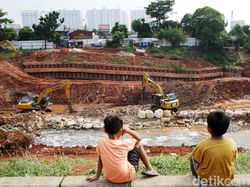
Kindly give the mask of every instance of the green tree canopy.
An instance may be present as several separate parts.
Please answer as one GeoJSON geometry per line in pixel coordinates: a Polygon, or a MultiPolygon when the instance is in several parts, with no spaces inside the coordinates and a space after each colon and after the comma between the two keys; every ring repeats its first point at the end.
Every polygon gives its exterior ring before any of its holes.
{"type": "Polygon", "coordinates": [[[244,28],[244,27],[237,24],[237,26],[236,24],[230,32],[229,35],[231,38],[231,39],[235,41],[235,46],[237,49],[241,46],[244,46],[245,44],[248,40],[248,35],[245,33],[244,28]]]}
{"type": "MultiPolygon", "coordinates": [[[[53,11],[48,14],[45,15],[45,17],[41,16],[39,20],[40,20],[39,24],[37,25],[34,24],[32,27],[33,27],[36,39],[42,39],[46,41],[48,41],[57,42],[59,39],[59,34],[56,30],[64,21],[64,19],[59,19],[59,14],[61,13],[53,11]]],[[[46,49],[46,46],[45,47],[46,49]]]]}
{"type": "Polygon", "coordinates": [[[126,25],[120,24],[118,23],[120,22],[116,22],[113,28],[112,29],[111,33],[114,34],[116,33],[114,32],[120,31],[118,32],[123,32],[125,38],[129,37],[128,36],[128,30],[126,25]]]}
{"type": "Polygon", "coordinates": [[[200,41],[201,46],[206,47],[218,46],[222,45],[222,40],[224,36],[225,32],[225,25],[224,18],[223,14],[222,14],[216,10],[210,7],[206,6],[207,7],[197,9],[193,15],[192,18],[193,22],[193,26],[195,29],[195,37],[197,37],[200,41]]]}
{"type": "Polygon", "coordinates": [[[145,19],[135,19],[137,20],[133,20],[131,24],[133,30],[138,33],[138,37],[141,38],[145,38],[152,37],[153,34],[150,27],[149,23],[145,23],[145,19]]]}
{"type": "Polygon", "coordinates": [[[3,28],[5,29],[1,29],[0,32],[0,41],[5,40],[15,40],[17,36],[17,34],[15,30],[11,28],[3,28]]]}
{"type": "Polygon", "coordinates": [[[7,14],[7,12],[3,12],[1,8],[0,10],[0,41],[5,40],[12,40],[16,38],[16,34],[15,30],[8,28],[3,28],[3,25],[10,23],[14,22],[13,21],[5,17],[7,14]]]}
{"type": "Polygon", "coordinates": [[[29,27],[24,27],[21,29],[20,30],[18,34],[18,39],[21,40],[32,40],[33,38],[33,34],[34,36],[33,30],[29,27]]]}
{"type": "Polygon", "coordinates": [[[181,24],[179,22],[171,20],[166,20],[168,21],[163,22],[161,28],[165,29],[164,28],[166,29],[173,28],[181,28],[181,24]]]}
{"type": "Polygon", "coordinates": [[[145,7],[147,16],[148,15],[150,15],[151,18],[155,18],[154,25],[159,28],[161,28],[162,23],[166,21],[168,17],[168,13],[171,13],[173,9],[174,8],[172,8],[175,2],[175,0],[157,0],[153,2],[152,2],[147,6],[149,7],[145,7]]]}
{"type": "Polygon", "coordinates": [[[193,15],[189,13],[188,13],[184,15],[181,21],[181,25],[184,31],[188,33],[193,36],[193,35],[195,31],[195,29],[193,25],[193,15]]]}
{"type": "Polygon", "coordinates": [[[117,31],[113,34],[112,38],[114,46],[115,45],[120,45],[120,41],[125,37],[124,34],[124,32],[117,31]]]}
{"type": "Polygon", "coordinates": [[[157,34],[157,38],[161,39],[165,39],[169,41],[172,45],[174,47],[179,45],[181,41],[182,42],[185,41],[186,37],[186,36],[183,30],[181,29],[183,28],[170,28],[168,29],[161,29],[159,33],[157,34]]]}
{"type": "Polygon", "coordinates": [[[2,28],[2,25],[5,24],[12,23],[13,21],[7,18],[4,17],[7,15],[7,12],[3,12],[1,8],[0,10],[0,28],[2,28]]]}

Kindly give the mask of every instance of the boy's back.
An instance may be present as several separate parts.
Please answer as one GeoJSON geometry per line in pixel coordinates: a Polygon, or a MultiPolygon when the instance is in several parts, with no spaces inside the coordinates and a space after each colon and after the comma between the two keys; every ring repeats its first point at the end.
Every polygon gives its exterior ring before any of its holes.
{"type": "Polygon", "coordinates": [[[224,179],[233,179],[234,175],[234,162],[237,156],[237,148],[235,143],[233,139],[229,138],[217,139],[209,138],[211,139],[204,140],[199,143],[193,151],[192,154],[193,158],[198,165],[198,167],[196,171],[197,175],[201,177],[202,178],[206,178],[207,179],[212,177],[213,180],[224,179]]]}
{"type": "Polygon", "coordinates": [[[97,153],[101,158],[106,175],[107,179],[112,182],[115,183],[120,183],[130,181],[134,178],[135,174],[135,171],[134,166],[129,163],[128,160],[127,155],[128,157],[128,152],[134,148],[136,141],[135,139],[123,140],[119,140],[103,139],[98,142],[97,149],[97,153]]]}

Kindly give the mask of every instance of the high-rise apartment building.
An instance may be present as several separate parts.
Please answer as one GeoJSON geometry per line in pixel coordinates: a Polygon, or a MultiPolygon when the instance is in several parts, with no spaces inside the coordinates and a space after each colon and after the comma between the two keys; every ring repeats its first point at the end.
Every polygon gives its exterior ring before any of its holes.
{"type": "Polygon", "coordinates": [[[237,25],[244,26],[245,25],[245,21],[243,20],[233,20],[231,21],[230,30],[231,30],[237,25]]]}
{"type": "Polygon", "coordinates": [[[121,10],[119,9],[109,9],[103,8],[101,9],[97,9],[87,10],[86,18],[87,20],[87,24],[89,29],[98,29],[98,26],[101,24],[109,24],[112,29],[115,24],[115,22],[117,22],[121,23],[121,10]]]}
{"type": "Polygon", "coordinates": [[[129,21],[128,17],[129,19],[128,14],[126,11],[122,11],[121,14],[121,24],[123,24],[127,26],[128,29],[129,27],[129,21]]]}
{"type": "Polygon", "coordinates": [[[37,10],[23,10],[25,11],[21,11],[22,26],[24,27],[25,26],[31,27],[31,29],[33,24],[38,24],[39,22],[39,14],[37,10]]]}
{"type": "Polygon", "coordinates": [[[136,19],[140,19],[144,18],[147,23],[151,22],[153,20],[149,17],[151,16],[146,15],[146,10],[142,9],[138,9],[140,10],[130,10],[130,22],[131,22],[136,19]]]}
{"type": "Polygon", "coordinates": [[[72,30],[83,29],[83,20],[81,15],[81,11],[79,10],[59,10],[58,12],[60,13],[59,18],[64,18],[64,22],[62,24],[59,28],[58,30],[69,29],[67,30],[72,30]]]}

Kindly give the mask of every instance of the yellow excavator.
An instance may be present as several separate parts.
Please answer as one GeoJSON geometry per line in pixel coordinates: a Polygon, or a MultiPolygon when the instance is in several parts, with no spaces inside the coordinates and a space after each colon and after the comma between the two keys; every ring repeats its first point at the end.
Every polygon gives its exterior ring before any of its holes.
{"type": "Polygon", "coordinates": [[[0,41],[0,47],[9,46],[9,47],[20,55],[22,54],[19,49],[8,40],[3,40],[5,41],[0,41]]]}
{"type": "Polygon", "coordinates": [[[44,110],[48,112],[50,112],[53,110],[49,107],[50,103],[50,100],[49,93],[59,89],[64,89],[67,100],[69,111],[71,114],[73,111],[70,96],[70,82],[69,80],[65,80],[58,84],[54,85],[51,87],[46,88],[38,95],[30,93],[29,93],[20,100],[18,104],[18,109],[22,110],[20,111],[37,110],[44,110]]]}
{"type": "Polygon", "coordinates": [[[178,107],[179,107],[179,100],[176,98],[175,93],[164,94],[164,93],[161,87],[156,83],[153,80],[148,74],[146,74],[143,76],[142,85],[142,104],[144,100],[145,90],[146,86],[149,85],[156,89],[156,91],[157,93],[152,95],[152,104],[151,109],[154,111],[160,108],[164,110],[170,110],[174,112],[176,112],[178,107]]]}

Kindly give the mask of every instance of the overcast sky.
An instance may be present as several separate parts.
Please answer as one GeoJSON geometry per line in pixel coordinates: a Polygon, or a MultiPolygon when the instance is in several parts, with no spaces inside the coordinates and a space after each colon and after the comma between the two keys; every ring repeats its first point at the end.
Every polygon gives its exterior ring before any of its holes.
{"type": "MultiPolygon", "coordinates": [[[[104,7],[109,8],[119,8],[122,10],[128,10],[144,8],[146,6],[153,0],[0,0],[0,9],[3,9],[3,11],[8,12],[8,18],[13,19],[15,23],[21,23],[21,10],[46,10],[72,9],[76,9],[81,10],[84,18],[87,9],[100,8],[104,7]]],[[[173,6],[174,14],[170,17],[172,20],[176,20],[180,21],[185,13],[193,13],[197,9],[205,6],[209,6],[215,9],[224,14],[226,19],[230,24],[231,18],[231,11],[233,11],[233,16],[234,20],[245,20],[245,24],[250,24],[250,0],[175,0],[175,5],[173,6]]]]}

